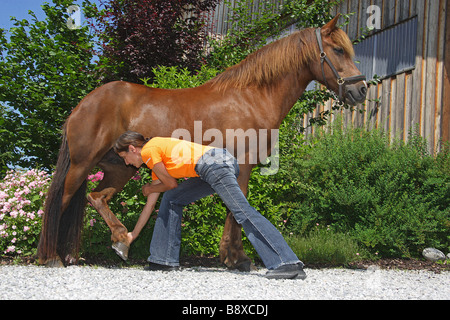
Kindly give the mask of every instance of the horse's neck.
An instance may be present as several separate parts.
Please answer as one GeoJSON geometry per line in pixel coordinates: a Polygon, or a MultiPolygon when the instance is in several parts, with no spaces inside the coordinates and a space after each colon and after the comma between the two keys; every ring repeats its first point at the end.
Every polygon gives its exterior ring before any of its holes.
{"type": "Polygon", "coordinates": [[[269,90],[272,102],[275,108],[279,109],[279,118],[277,124],[279,125],[287,115],[306,89],[307,85],[313,80],[311,75],[309,71],[305,70],[300,70],[300,72],[292,72],[288,74],[282,78],[278,82],[271,84],[269,90]]]}

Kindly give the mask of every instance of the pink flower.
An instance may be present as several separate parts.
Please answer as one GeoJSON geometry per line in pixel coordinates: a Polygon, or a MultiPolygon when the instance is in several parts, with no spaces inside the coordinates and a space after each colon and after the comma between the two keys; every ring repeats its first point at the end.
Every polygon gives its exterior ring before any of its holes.
{"type": "Polygon", "coordinates": [[[26,232],[31,229],[27,226],[24,226],[23,231],[26,232]]]}
{"type": "Polygon", "coordinates": [[[88,175],[88,180],[94,182],[101,181],[103,179],[104,175],[105,174],[101,171],[97,172],[96,174],[92,175],[88,175]]]}
{"type": "Polygon", "coordinates": [[[95,176],[99,182],[100,181],[103,180],[104,177],[104,173],[101,171],[100,171],[96,173],[95,176]]]}
{"type": "Polygon", "coordinates": [[[15,246],[9,246],[5,252],[6,253],[10,252],[14,252],[15,250],[15,246]]]}

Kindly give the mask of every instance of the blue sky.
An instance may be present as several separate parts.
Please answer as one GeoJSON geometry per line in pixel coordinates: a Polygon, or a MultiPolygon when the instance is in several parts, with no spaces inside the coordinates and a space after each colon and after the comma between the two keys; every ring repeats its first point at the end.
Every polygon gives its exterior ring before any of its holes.
{"type": "MultiPolygon", "coordinates": [[[[45,20],[45,15],[42,9],[41,10],[41,5],[46,2],[52,3],[52,0],[0,0],[0,28],[7,29],[7,30],[13,26],[13,24],[10,20],[10,16],[15,16],[18,20],[25,19],[30,19],[28,12],[30,10],[34,12],[37,16],[39,20],[45,20]]],[[[83,0],[74,0],[73,3],[81,6],[83,0]]],[[[98,3],[98,0],[95,0],[91,2],[98,3]]],[[[81,22],[83,22],[83,15],[81,18],[81,22]]]]}

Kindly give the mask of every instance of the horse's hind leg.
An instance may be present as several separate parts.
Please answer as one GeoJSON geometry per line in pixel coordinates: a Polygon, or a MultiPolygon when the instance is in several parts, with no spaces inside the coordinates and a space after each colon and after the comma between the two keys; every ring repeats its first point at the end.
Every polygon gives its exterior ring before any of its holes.
{"type": "Polygon", "coordinates": [[[65,177],[60,210],[61,214],[50,221],[47,221],[45,227],[49,229],[41,232],[41,237],[39,246],[49,246],[54,249],[42,259],[40,256],[40,263],[44,264],[48,267],[63,267],[65,263],[71,263],[78,258],[72,258],[78,256],[83,217],[84,213],[86,184],[85,180],[87,175],[92,168],[86,165],[78,165],[72,163],[65,177]],[[56,234],[56,239],[47,239],[46,234],[56,234]]]}
{"type": "Polygon", "coordinates": [[[110,150],[100,162],[98,165],[104,172],[104,177],[96,189],[87,196],[88,200],[104,219],[111,231],[111,239],[113,243],[113,247],[122,259],[126,260],[128,256],[128,249],[130,244],[127,238],[128,229],[121,223],[110,209],[107,203],[116,193],[120,191],[123,187],[136,172],[136,168],[130,166],[126,166],[122,159],[111,150],[110,150]]]}

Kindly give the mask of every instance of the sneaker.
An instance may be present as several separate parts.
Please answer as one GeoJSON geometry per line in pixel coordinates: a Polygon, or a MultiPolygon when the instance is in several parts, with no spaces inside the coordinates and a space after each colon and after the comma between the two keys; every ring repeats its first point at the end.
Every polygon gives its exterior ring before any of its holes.
{"type": "Polygon", "coordinates": [[[148,266],[144,267],[144,270],[149,271],[175,271],[179,270],[179,267],[177,266],[171,266],[158,264],[150,262],[148,266]]]}
{"type": "Polygon", "coordinates": [[[269,270],[266,274],[266,278],[271,279],[299,279],[303,280],[306,278],[306,274],[303,270],[303,265],[302,263],[298,263],[296,264],[291,264],[283,265],[273,270],[269,270]]]}

